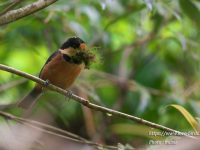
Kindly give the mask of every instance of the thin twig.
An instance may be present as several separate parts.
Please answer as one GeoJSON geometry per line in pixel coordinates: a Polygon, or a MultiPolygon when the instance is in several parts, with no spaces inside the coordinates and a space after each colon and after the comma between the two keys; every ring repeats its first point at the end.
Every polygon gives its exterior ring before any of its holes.
{"type": "MultiPolygon", "coordinates": [[[[42,123],[37,121],[31,120],[26,119],[14,116],[13,118],[15,118],[15,120],[16,120],[28,123],[29,124],[31,124],[38,127],[44,128],[48,130],[57,131],[55,132],[61,133],[68,136],[78,139],[78,140],[87,141],[87,140],[77,135],[61,129],[57,128],[47,124],[42,123]]],[[[2,113],[1,111],[0,113],[2,113]]],[[[5,115],[5,112],[4,113],[5,115]]]]}
{"type": "MultiPolygon", "coordinates": [[[[93,71],[91,72],[93,76],[94,76],[102,78],[106,78],[102,80],[100,78],[100,80],[96,82],[95,87],[97,87],[97,88],[101,86],[103,86],[109,84],[109,82],[108,81],[104,82],[106,81],[104,80],[109,80],[111,84],[112,83],[116,85],[117,85],[119,80],[120,80],[122,79],[118,76],[104,72],[95,70],[91,70],[93,71]]],[[[134,91],[136,91],[138,86],[141,87],[142,87],[148,90],[151,94],[157,95],[161,96],[159,95],[164,95],[171,94],[166,92],[160,91],[160,90],[145,86],[139,83],[132,79],[130,81],[130,79],[125,82],[128,86],[128,89],[134,91]],[[134,88],[134,89],[132,88],[133,86],[134,88]]]]}
{"type": "Polygon", "coordinates": [[[9,11],[1,16],[0,17],[0,25],[8,24],[8,23],[12,22],[29,15],[42,9],[48,6],[57,1],[58,0],[39,0],[35,2],[31,4],[30,4],[18,9],[9,11]]]}
{"type": "Polygon", "coordinates": [[[186,99],[188,99],[189,96],[192,96],[190,95],[198,91],[199,91],[200,86],[198,85],[200,85],[200,81],[197,81],[194,83],[193,84],[183,91],[182,96],[183,97],[186,99]]]}
{"type": "Polygon", "coordinates": [[[11,88],[23,83],[24,83],[28,80],[26,79],[19,79],[21,80],[17,80],[13,81],[0,85],[0,92],[4,91],[11,88]]]}
{"type": "Polygon", "coordinates": [[[105,148],[112,149],[119,149],[115,146],[105,145],[100,144],[90,141],[87,140],[79,136],[69,132],[63,130],[46,124],[37,121],[31,120],[30,120],[18,117],[8,113],[1,111],[0,110],[0,115],[4,117],[7,121],[9,119],[17,122],[26,126],[28,126],[35,129],[47,134],[53,135],[58,137],[62,138],[76,142],[84,144],[87,144],[92,146],[105,148]],[[59,131],[59,133],[55,133],[55,131],[59,131]],[[48,130],[50,129],[53,129],[53,131],[48,130]],[[61,133],[63,134],[58,134],[61,133]]]}
{"type": "Polygon", "coordinates": [[[181,132],[164,126],[148,121],[141,118],[124,113],[117,111],[104,107],[94,104],[83,98],[69,92],[54,85],[50,84],[47,86],[45,81],[39,78],[24,72],[20,71],[8,66],[1,64],[0,65],[0,70],[3,70],[20,76],[24,77],[40,84],[53,91],[55,91],[63,95],[67,96],[72,99],[80,103],[89,108],[106,113],[111,115],[120,117],[122,118],[131,120],[144,125],[164,131],[175,133],[179,135],[183,135],[191,138],[195,138],[194,137],[185,135],[185,134],[181,132]]]}

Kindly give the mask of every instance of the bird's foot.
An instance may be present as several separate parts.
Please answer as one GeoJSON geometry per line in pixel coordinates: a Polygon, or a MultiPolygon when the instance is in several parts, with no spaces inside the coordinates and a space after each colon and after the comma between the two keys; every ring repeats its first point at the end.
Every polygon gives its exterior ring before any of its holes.
{"type": "Polygon", "coordinates": [[[45,88],[46,87],[50,84],[50,83],[48,79],[45,81],[43,88],[42,86],[42,92],[45,88]]]}
{"type": "Polygon", "coordinates": [[[73,92],[69,90],[68,90],[65,98],[67,98],[65,99],[69,101],[72,97],[73,93],[73,92]]]}
{"type": "Polygon", "coordinates": [[[44,84],[45,87],[47,87],[50,83],[48,79],[47,79],[44,84]]]}

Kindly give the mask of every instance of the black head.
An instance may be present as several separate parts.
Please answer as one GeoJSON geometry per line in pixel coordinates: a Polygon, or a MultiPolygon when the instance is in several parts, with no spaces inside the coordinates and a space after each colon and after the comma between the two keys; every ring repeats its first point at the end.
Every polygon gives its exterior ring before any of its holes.
{"type": "Polygon", "coordinates": [[[83,40],[78,37],[72,37],[70,38],[63,44],[62,45],[60,48],[61,49],[65,49],[71,47],[75,49],[79,48],[80,46],[80,44],[85,43],[83,40]]]}

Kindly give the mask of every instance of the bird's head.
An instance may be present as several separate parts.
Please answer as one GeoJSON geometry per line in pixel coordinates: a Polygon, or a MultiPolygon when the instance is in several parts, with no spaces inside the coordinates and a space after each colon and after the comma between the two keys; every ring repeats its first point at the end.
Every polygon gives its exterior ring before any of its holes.
{"type": "Polygon", "coordinates": [[[86,51],[86,45],[84,41],[78,37],[73,37],[69,38],[65,43],[64,42],[60,48],[60,52],[63,54],[65,54],[69,56],[74,56],[78,53],[86,51]]]}
{"type": "Polygon", "coordinates": [[[63,54],[63,57],[67,58],[69,61],[69,57],[72,63],[74,63],[78,64],[83,63],[85,64],[85,68],[89,68],[90,64],[95,61],[95,54],[88,49],[84,41],[78,37],[74,37],[70,38],[61,46],[59,51],[63,54]]]}

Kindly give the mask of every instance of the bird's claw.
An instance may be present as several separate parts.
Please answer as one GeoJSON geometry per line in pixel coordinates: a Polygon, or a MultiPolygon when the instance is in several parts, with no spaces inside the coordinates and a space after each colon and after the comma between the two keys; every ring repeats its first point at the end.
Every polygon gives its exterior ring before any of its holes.
{"type": "Polygon", "coordinates": [[[73,92],[69,90],[68,90],[66,95],[66,99],[69,100],[72,98],[73,92]]]}
{"type": "Polygon", "coordinates": [[[47,79],[44,84],[46,87],[49,85],[49,80],[47,79]]]}
{"type": "Polygon", "coordinates": [[[43,88],[42,86],[42,90],[44,90],[46,86],[47,87],[49,85],[49,81],[48,78],[45,82],[43,88]]]}

